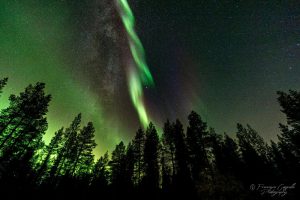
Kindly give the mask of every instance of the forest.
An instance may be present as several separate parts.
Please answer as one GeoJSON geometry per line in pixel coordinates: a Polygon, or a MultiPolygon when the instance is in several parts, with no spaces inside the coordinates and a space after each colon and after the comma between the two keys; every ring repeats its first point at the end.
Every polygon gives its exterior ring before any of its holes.
{"type": "MultiPolygon", "coordinates": [[[[9,98],[9,105],[0,112],[0,199],[18,199],[22,198],[39,199],[127,199],[218,199],[223,200],[246,199],[300,199],[298,187],[300,172],[300,92],[292,90],[277,92],[277,99],[282,111],[286,117],[286,124],[279,124],[280,132],[275,141],[266,141],[248,124],[237,124],[235,135],[219,134],[204,121],[199,114],[193,111],[188,116],[188,123],[186,128],[179,120],[173,121],[168,120],[164,123],[162,135],[158,134],[156,127],[152,122],[145,130],[138,127],[134,138],[128,143],[120,142],[111,153],[107,152],[98,159],[93,155],[93,151],[96,146],[95,138],[95,130],[92,122],[81,125],[81,114],[78,114],[70,124],[56,131],[49,144],[45,144],[43,137],[48,127],[47,118],[48,106],[52,96],[45,93],[45,83],[39,83],[27,85],[24,91],[19,94],[12,94],[9,98]]],[[[2,92],[8,82],[8,78],[2,78],[0,82],[0,102],[2,92]]]]}

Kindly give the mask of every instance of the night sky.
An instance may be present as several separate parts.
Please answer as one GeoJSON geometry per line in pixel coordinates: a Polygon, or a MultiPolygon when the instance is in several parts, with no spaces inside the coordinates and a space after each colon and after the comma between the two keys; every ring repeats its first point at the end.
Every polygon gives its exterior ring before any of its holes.
{"type": "Polygon", "coordinates": [[[243,1],[233,0],[212,1],[190,0],[145,0],[141,1],[133,0],[128,1],[135,18],[135,27],[131,26],[126,27],[125,19],[129,12],[124,12],[120,4],[126,0],[25,0],[0,0],[0,77],[9,76],[9,81],[0,100],[0,108],[7,106],[7,98],[9,94],[21,92],[29,83],[45,82],[49,93],[53,96],[48,115],[49,129],[45,137],[47,143],[54,132],[62,126],[68,126],[77,113],[82,112],[84,122],[93,121],[96,128],[97,151],[101,154],[107,150],[112,150],[119,140],[130,141],[139,126],[144,126],[145,122],[153,121],[159,130],[167,118],[173,120],[178,118],[185,123],[190,110],[196,110],[208,124],[216,129],[218,133],[226,132],[231,135],[235,132],[236,123],[249,123],[267,140],[277,138],[279,122],[284,122],[284,117],[276,100],[276,90],[300,89],[300,1],[254,0],[243,1]],[[139,64],[135,60],[132,51],[136,46],[139,64]],[[137,40],[133,39],[136,34],[137,40]]]}

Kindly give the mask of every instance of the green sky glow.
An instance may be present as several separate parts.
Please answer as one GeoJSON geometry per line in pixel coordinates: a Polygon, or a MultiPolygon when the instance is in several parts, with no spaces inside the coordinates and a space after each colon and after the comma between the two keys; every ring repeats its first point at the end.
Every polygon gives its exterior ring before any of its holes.
{"type": "Polygon", "coordinates": [[[63,126],[68,126],[79,111],[83,114],[83,123],[90,121],[94,123],[96,130],[96,141],[98,145],[95,151],[97,156],[112,148],[121,138],[117,130],[108,128],[112,122],[105,121],[101,111],[101,106],[97,100],[96,95],[87,89],[83,84],[78,82],[72,74],[70,70],[76,63],[72,61],[68,48],[71,47],[73,27],[68,21],[69,13],[68,7],[65,2],[57,1],[0,1],[0,61],[1,77],[9,77],[9,81],[0,100],[0,109],[8,105],[7,97],[11,94],[17,94],[25,88],[30,83],[34,83],[38,81],[46,83],[47,92],[51,94],[53,98],[50,104],[48,116],[49,128],[45,137],[45,141],[48,142],[56,130],[63,126]]]}

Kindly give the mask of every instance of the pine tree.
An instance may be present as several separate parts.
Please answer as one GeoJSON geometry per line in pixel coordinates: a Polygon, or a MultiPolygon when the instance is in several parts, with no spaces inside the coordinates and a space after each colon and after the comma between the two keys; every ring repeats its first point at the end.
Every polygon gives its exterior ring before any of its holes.
{"type": "Polygon", "coordinates": [[[0,116],[0,150],[4,151],[3,150],[5,146],[9,148],[10,145],[6,143],[13,143],[17,140],[25,143],[23,136],[30,141],[36,139],[37,137],[41,139],[42,135],[47,128],[47,122],[45,116],[48,110],[48,105],[51,99],[51,96],[44,93],[45,83],[38,83],[34,86],[30,85],[26,88],[24,92],[21,92],[19,96],[11,95],[9,98],[10,103],[8,108],[2,110],[0,116]]]}
{"type": "Polygon", "coordinates": [[[114,151],[112,153],[112,157],[110,162],[111,172],[111,182],[114,188],[119,189],[125,185],[123,184],[127,181],[124,180],[124,176],[126,169],[125,156],[126,158],[126,148],[123,142],[121,141],[116,147],[114,151]]]}
{"type": "Polygon", "coordinates": [[[277,92],[278,96],[277,100],[282,108],[282,110],[281,111],[286,115],[288,124],[292,126],[295,126],[300,124],[300,92],[289,90],[289,93],[287,93],[279,91],[277,92]]]}
{"type": "Polygon", "coordinates": [[[76,148],[77,142],[77,136],[79,131],[81,120],[81,114],[78,114],[74,119],[71,124],[64,132],[63,137],[63,141],[61,147],[58,151],[53,166],[51,167],[50,176],[53,182],[53,179],[58,175],[60,175],[69,174],[72,167],[71,163],[74,163],[74,156],[76,152],[74,152],[74,148],[76,148]]]}
{"type": "MultiPolygon", "coordinates": [[[[0,178],[2,183],[9,182],[13,185],[17,184],[21,187],[29,187],[31,178],[33,173],[34,159],[36,153],[40,150],[44,143],[43,143],[42,138],[48,126],[45,116],[48,109],[48,105],[51,99],[51,95],[46,95],[44,91],[45,87],[45,83],[38,83],[35,85],[30,85],[26,87],[24,92],[21,92],[19,96],[15,95],[11,95],[9,99],[10,103],[8,107],[1,111],[0,118],[0,163],[1,167],[5,172],[5,176],[0,178]]],[[[4,184],[3,189],[11,187],[7,184],[4,184]]]]}
{"type": "Polygon", "coordinates": [[[142,178],[144,174],[144,161],[143,163],[144,157],[144,152],[145,138],[145,134],[144,132],[140,127],[136,133],[136,134],[132,144],[133,146],[135,163],[134,170],[134,181],[135,185],[139,185],[141,182],[142,178]]]}
{"type": "Polygon", "coordinates": [[[91,164],[93,163],[94,157],[92,153],[93,149],[97,146],[96,145],[94,138],[94,134],[95,130],[93,125],[90,121],[80,132],[77,137],[77,139],[76,148],[74,148],[75,156],[74,162],[72,164],[71,174],[74,175],[77,170],[79,175],[83,173],[88,173],[90,169],[91,164]]]}
{"type": "Polygon", "coordinates": [[[240,159],[238,144],[230,137],[229,137],[226,133],[224,137],[224,142],[222,145],[222,154],[220,159],[218,162],[218,167],[221,172],[228,175],[233,175],[237,177],[240,177],[241,175],[243,170],[242,169],[243,167],[242,162],[240,159]]]}
{"type": "Polygon", "coordinates": [[[280,165],[284,168],[282,168],[282,172],[289,181],[295,181],[300,180],[300,177],[297,172],[300,170],[300,159],[297,152],[298,150],[292,141],[292,138],[294,134],[294,129],[289,129],[289,127],[285,125],[279,124],[280,129],[282,134],[278,135],[278,139],[279,139],[277,147],[281,154],[279,155],[277,153],[277,161],[281,159],[281,155],[284,161],[284,165],[283,163],[280,165]]]}
{"type": "Polygon", "coordinates": [[[287,175],[290,171],[289,169],[288,171],[287,163],[282,153],[279,148],[279,145],[275,143],[275,142],[271,140],[271,143],[272,155],[273,153],[272,158],[274,162],[275,166],[277,170],[276,171],[277,176],[281,178],[283,180],[291,178],[289,177],[291,176],[287,175]]]}
{"type": "Polygon", "coordinates": [[[192,177],[195,182],[199,181],[201,172],[204,172],[206,168],[207,169],[209,164],[207,161],[207,153],[205,147],[207,142],[207,138],[208,132],[207,125],[196,112],[192,111],[188,117],[189,122],[189,126],[187,128],[187,145],[189,153],[189,158],[191,169],[192,177]]]}
{"type": "Polygon", "coordinates": [[[145,189],[149,192],[148,194],[156,195],[157,191],[159,187],[159,139],[155,126],[151,123],[150,123],[146,131],[146,138],[144,152],[145,172],[144,182],[145,184],[145,189]]]}
{"type": "Polygon", "coordinates": [[[300,92],[295,92],[297,91],[290,90],[289,93],[279,92],[278,91],[279,98],[278,96],[278,100],[282,109],[281,111],[286,115],[287,121],[287,125],[280,124],[281,134],[279,137],[279,139],[281,143],[285,143],[289,146],[290,146],[292,153],[294,153],[296,157],[300,160],[300,113],[299,115],[300,109],[300,92]]]}
{"type": "Polygon", "coordinates": [[[249,173],[245,174],[246,176],[246,183],[253,183],[260,182],[265,181],[263,182],[268,182],[272,181],[273,172],[273,168],[271,166],[271,160],[267,155],[269,154],[269,150],[267,145],[264,141],[262,137],[258,135],[258,133],[248,125],[245,129],[241,124],[237,124],[237,136],[239,143],[240,151],[241,149],[243,159],[246,165],[246,169],[249,173]]]}
{"type": "Polygon", "coordinates": [[[108,190],[108,186],[110,179],[109,160],[109,156],[107,151],[104,155],[99,158],[94,166],[92,172],[91,189],[93,193],[93,194],[98,193],[102,193],[107,194],[108,190]]]}
{"type": "Polygon", "coordinates": [[[2,161],[10,162],[10,160],[15,159],[19,159],[26,154],[26,151],[31,151],[35,152],[39,148],[42,143],[42,138],[46,130],[48,125],[45,116],[48,109],[48,105],[51,99],[51,96],[44,93],[45,83],[38,83],[34,86],[30,85],[26,88],[24,92],[21,92],[19,96],[13,95],[10,96],[10,103],[9,107],[1,111],[1,120],[0,125],[1,133],[0,148],[1,154],[0,156],[2,161]]]}
{"type": "Polygon", "coordinates": [[[187,197],[191,198],[192,193],[193,189],[190,171],[188,165],[188,153],[186,144],[186,140],[183,128],[183,126],[179,120],[177,119],[175,123],[171,126],[173,126],[173,136],[175,151],[175,171],[176,173],[174,179],[174,194],[177,196],[187,197]]]}
{"type": "Polygon", "coordinates": [[[242,176],[245,171],[244,166],[240,158],[238,146],[236,142],[226,134],[224,134],[224,137],[215,133],[210,133],[210,139],[212,143],[212,147],[213,159],[212,157],[214,168],[214,191],[213,197],[217,199],[222,197],[226,199],[243,199],[247,191],[248,187],[244,187],[240,180],[242,180],[242,176]]]}
{"type": "Polygon", "coordinates": [[[163,151],[164,157],[164,161],[165,167],[169,169],[172,176],[171,180],[175,175],[176,174],[175,159],[175,152],[174,133],[174,128],[172,124],[171,124],[169,120],[167,120],[167,121],[164,125],[162,137],[163,151]]]}
{"type": "Polygon", "coordinates": [[[46,146],[45,151],[45,155],[46,155],[43,160],[38,170],[35,178],[36,180],[42,176],[46,173],[48,166],[49,168],[49,163],[51,159],[51,156],[55,154],[58,150],[60,146],[59,146],[61,143],[63,138],[64,128],[62,128],[57,131],[54,136],[51,140],[49,144],[49,145],[46,146]]]}
{"type": "Polygon", "coordinates": [[[171,170],[169,166],[168,166],[166,161],[165,160],[166,157],[165,154],[164,146],[163,145],[161,155],[162,153],[161,160],[161,168],[162,184],[162,194],[164,198],[169,198],[173,190],[172,189],[171,175],[171,170]]]}
{"type": "Polygon", "coordinates": [[[278,149],[281,153],[282,158],[277,153],[278,164],[280,164],[279,160],[283,159],[284,162],[281,164],[282,168],[282,173],[284,174],[285,178],[292,182],[299,182],[300,178],[298,171],[300,170],[300,113],[299,115],[300,109],[300,92],[289,90],[288,93],[277,91],[278,97],[277,99],[282,109],[281,111],[286,115],[287,121],[287,125],[279,124],[281,132],[278,136],[279,141],[278,142],[278,149]]]}
{"type": "Polygon", "coordinates": [[[127,188],[127,191],[132,191],[134,183],[133,181],[134,179],[134,175],[135,159],[136,161],[135,156],[134,147],[132,143],[130,143],[127,145],[125,161],[126,165],[126,170],[124,176],[126,183],[127,184],[123,187],[127,188]]]}

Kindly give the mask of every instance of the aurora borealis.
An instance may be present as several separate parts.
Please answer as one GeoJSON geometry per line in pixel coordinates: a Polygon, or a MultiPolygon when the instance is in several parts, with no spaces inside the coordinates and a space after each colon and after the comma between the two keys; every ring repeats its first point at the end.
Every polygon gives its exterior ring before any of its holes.
{"type": "Polygon", "coordinates": [[[135,62],[135,64],[138,68],[138,70],[133,67],[134,66],[129,66],[128,73],[128,84],[131,98],[134,105],[138,113],[141,123],[145,129],[149,123],[149,121],[145,106],[143,100],[143,85],[150,86],[154,85],[153,79],[145,60],[145,55],[143,47],[134,29],[135,20],[132,12],[128,4],[127,0],[119,0],[115,2],[119,8],[121,17],[128,35],[129,39],[129,44],[133,59],[135,62]]]}
{"type": "Polygon", "coordinates": [[[193,0],[189,1],[169,0],[162,1],[154,0],[137,1],[133,0],[81,0],[77,1],[65,0],[38,0],[16,1],[0,0],[0,71],[2,77],[9,76],[9,81],[0,100],[0,108],[7,106],[7,97],[24,89],[27,85],[38,81],[45,82],[47,90],[53,96],[48,115],[49,129],[45,137],[46,141],[62,126],[66,127],[80,111],[83,115],[83,122],[91,121],[95,124],[96,132],[97,151],[102,153],[113,148],[119,140],[129,141],[139,126],[144,126],[151,120],[160,128],[165,120],[178,118],[185,123],[186,117],[191,110],[195,110],[218,132],[234,133],[237,122],[250,124],[267,139],[274,139],[278,131],[278,125],[283,119],[276,97],[276,90],[300,89],[300,7],[299,2],[294,0],[284,1],[275,0],[261,1],[256,0],[238,1],[205,1],[193,0]]]}

